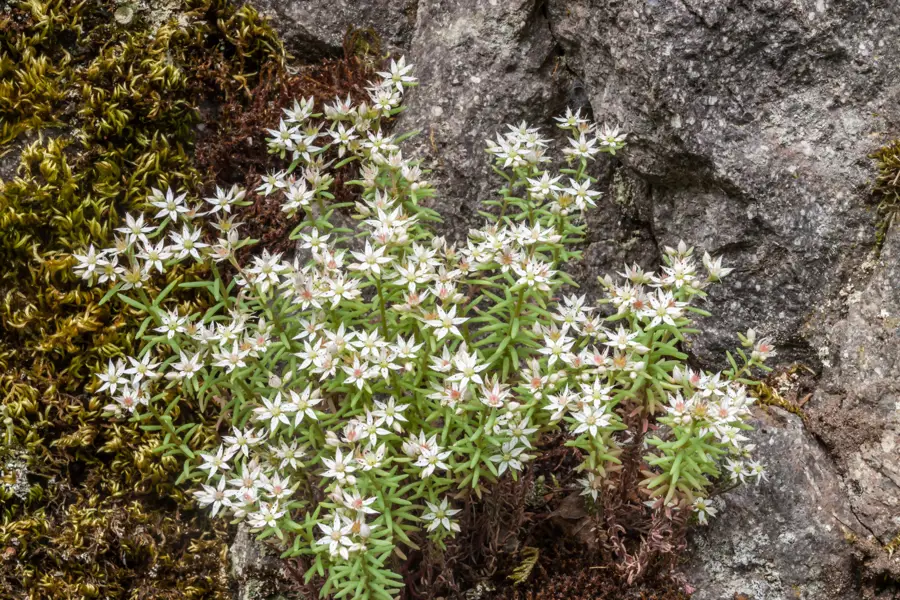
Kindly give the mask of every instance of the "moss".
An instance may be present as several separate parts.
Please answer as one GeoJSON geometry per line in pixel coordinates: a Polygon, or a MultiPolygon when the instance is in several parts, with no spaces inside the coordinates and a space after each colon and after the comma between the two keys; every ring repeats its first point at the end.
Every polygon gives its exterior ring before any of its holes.
{"type": "Polygon", "coordinates": [[[884,243],[887,232],[900,209],[900,140],[894,140],[869,156],[875,160],[878,171],[873,191],[877,203],[878,219],[876,233],[876,249],[879,253],[884,243]]]}
{"type": "Polygon", "coordinates": [[[762,406],[774,406],[782,409],[801,418],[805,423],[808,419],[808,415],[802,410],[802,406],[793,402],[787,400],[774,388],[765,382],[758,382],[753,387],[757,399],[757,403],[762,406]]]}
{"type": "MultiPolygon", "coordinates": [[[[184,491],[171,485],[181,465],[160,456],[161,436],[104,418],[91,373],[108,359],[131,351],[136,322],[130,311],[98,304],[103,291],[83,287],[71,271],[73,251],[109,244],[121,213],[143,209],[149,188],[171,185],[196,190],[204,177],[193,154],[196,127],[204,118],[197,106],[248,101],[263,72],[281,73],[286,56],[276,34],[252,8],[220,0],[181,0],[167,21],[153,22],[158,15],[138,6],[126,25],[113,15],[120,5],[111,0],[28,0],[0,8],[0,149],[5,163],[16,162],[14,174],[0,185],[0,372],[0,397],[4,398],[0,447],[0,598],[225,598],[228,590],[220,573],[226,549],[227,527],[192,512],[184,491]]],[[[200,418],[199,436],[214,436],[214,426],[200,418]]]]}
{"type": "Polygon", "coordinates": [[[900,549],[900,534],[899,534],[891,540],[885,547],[885,549],[891,557],[893,553],[900,549]]]}

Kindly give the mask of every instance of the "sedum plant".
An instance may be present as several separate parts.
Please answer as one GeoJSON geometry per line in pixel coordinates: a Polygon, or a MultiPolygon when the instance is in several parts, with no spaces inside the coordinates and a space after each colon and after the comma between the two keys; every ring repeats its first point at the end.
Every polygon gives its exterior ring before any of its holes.
{"type": "Polygon", "coordinates": [[[144,314],[139,355],[109,362],[96,389],[113,398],[107,410],[166,433],[162,451],[184,457],[183,481],[194,482],[197,500],[216,514],[244,520],[263,538],[278,536],[287,556],[305,557],[308,577],[323,576],[323,596],[391,599],[404,584],[392,566],[426,538],[439,547],[461,528],[454,518],[463,504],[502,477],[517,478],[536,455],[539,436],[561,428],[581,461],[585,501],[600,502],[621,471],[623,446],[641,442],[646,448],[641,494],[658,510],[695,510],[701,522],[715,510],[706,501],[718,480],[762,477],[743,432],[753,399],[746,388],[749,372],[773,353],[769,341],[748,334],[725,372],[707,373],[689,369],[681,346],[691,327],[706,288],[731,271],[705,254],[699,262],[684,243],[666,250],[662,270],[651,274],[635,266],[601,280],[606,292],[595,308],[563,270],[585,237],[584,213],[599,197],[587,168],[598,155],[622,150],[625,137],[615,129],[599,129],[571,110],[557,121],[570,138],[560,168],[551,168],[547,139],[528,125],[511,126],[487,146],[501,185],[496,198],[484,203],[484,228],[471,231],[463,244],[452,244],[430,229],[440,218],[426,203],[434,193],[419,162],[402,155],[403,135],[389,134],[385,123],[400,110],[404,90],[416,82],[401,58],[371,87],[371,101],[355,104],[349,98],[318,106],[312,97],[294,102],[267,140],[270,151],[285,161],[284,169],[264,177],[257,191],[280,201],[284,212],[303,219],[290,236],[299,244],[295,256],[250,251],[231,209],[246,203],[244,190],[220,189],[201,204],[171,190],[153,192],[147,213],[127,215],[114,248],[77,255],[79,273],[89,282],[112,285],[105,298],[115,297],[144,314]],[[219,445],[195,448],[197,426],[180,418],[180,406],[221,417],[219,445]],[[155,281],[178,263],[190,265],[191,280],[175,280],[160,291],[155,281]],[[189,288],[205,297],[188,312],[171,298],[177,288],[189,288]],[[335,201],[340,185],[356,188],[358,202],[335,201]],[[339,185],[333,174],[350,168],[358,177],[339,185]]]}

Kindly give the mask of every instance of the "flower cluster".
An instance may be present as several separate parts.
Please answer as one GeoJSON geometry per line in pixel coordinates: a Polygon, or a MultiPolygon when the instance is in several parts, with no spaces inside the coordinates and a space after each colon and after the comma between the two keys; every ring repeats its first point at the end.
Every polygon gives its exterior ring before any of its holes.
{"type": "Polygon", "coordinates": [[[109,293],[147,314],[139,356],[109,362],[97,388],[114,398],[107,410],[143,422],[153,417],[166,434],[166,448],[187,458],[183,477],[197,482],[196,499],[215,514],[228,513],[266,536],[293,536],[287,554],[312,556],[310,573],[326,576],[324,590],[389,599],[402,584],[390,561],[426,535],[437,545],[460,530],[453,500],[507,475],[515,478],[536,455],[539,435],[562,427],[582,458],[584,494],[598,501],[621,467],[622,446],[636,436],[634,416],[655,422],[647,447],[645,493],[649,505],[695,509],[702,520],[714,511],[704,501],[718,477],[745,479],[762,474],[742,433],[751,403],[743,377],[773,352],[769,341],[743,338],[751,353],[738,352],[744,366],[715,374],[691,371],[679,347],[707,286],[730,272],[706,254],[700,266],[684,244],[666,250],[665,264],[657,274],[628,266],[619,281],[603,279],[608,294],[593,308],[584,296],[560,295],[561,287],[575,285],[560,267],[575,258],[585,230],[583,215],[600,197],[587,168],[598,155],[623,149],[625,136],[613,129],[600,129],[571,110],[557,121],[570,137],[563,168],[549,171],[548,140],[527,125],[511,126],[487,147],[504,184],[496,199],[485,201],[485,227],[470,232],[465,245],[452,245],[429,229],[438,214],[422,204],[433,192],[418,161],[402,156],[402,137],[387,133],[384,120],[400,111],[404,90],[416,82],[401,58],[371,86],[369,103],[338,98],[318,112],[313,98],[294,103],[267,141],[272,154],[292,160],[285,169],[267,175],[257,190],[303,220],[290,237],[298,242],[294,257],[262,251],[241,264],[234,252],[254,241],[242,238],[231,209],[246,203],[243,189],[219,190],[201,206],[170,190],[148,199],[156,215],[129,215],[114,248],[77,255],[78,269],[86,280],[114,285],[109,293]],[[190,448],[196,425],[173,419],[178,402],[189,402],[201,413],[221,413],[230,425],[216,448],[190,448]],[[178,264],[201,263],[209,277],[157,287],[159,276],[178,264]],[[335,170],[355,168],[359,202],[335,202],[335,170]],[[207,293],[208,304],[192,313],[167,300],[175,285],[207,293]],[[333,224],[334,212],[351,213],[359,224],[353,231],[333,224]]]}

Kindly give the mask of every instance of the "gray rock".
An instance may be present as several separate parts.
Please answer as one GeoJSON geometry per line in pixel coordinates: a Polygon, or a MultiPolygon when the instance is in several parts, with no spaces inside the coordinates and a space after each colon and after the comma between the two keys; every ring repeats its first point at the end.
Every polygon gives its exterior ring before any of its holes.
{"type": "Polygon", "coordinates": [[[882,546],[900,534],[900,422],[900,283],[900,233],[895,229],[889,232],[880,256],[871,260],[861,274],[845,285],[846,317],[833,324],[822,337],[822,352],[831,367],[825,371],[823,383],[811,403],[812,428],[824,441],[842,469],[853,510],[860,521],[882,546]]]}
{"type": "Polygon", "coordinates": [[[240,524],[229,552],[231,568],[230,579],[235,590],[234,600],[285,600],[284,596],[279,593],[285,581],[284,566],[277,554],[264,544],[258,542],[245,524],[240,524]]]}
{"type": "Polygon", "coordinates": [[[251,4],[263,14],[271,18],[282,37],[289,52],[301,61],[306,62],[329,56],[341,56],[344,35],[349,27],[372,28],[376,31],[385,50],[394,51],[408,47],[416,15],[418,0],[252,0],[251,4]]]}
{"type": "Polygon", "coordinates": [[[432,204],[445,218],[449,235],[455,239],[463,238],[470,227],[484,222],[475,212],[480,202],[490,197],[493,190],[499,186],[491,169],[485,141],[505,129],[504,124],[524,121],[549,128],[550,119],[563,110],[567,102],[567,72],[561,68],[559,52],[548,22],[536,0],[450,2],[445,0],[421,0],[409,56],[415,64],[419,85],[410,92],[405,102],[407,109],[396,125],[399,131],[420,130],[415,142],[418,155],[427,157],[427,166],[434,169],[431,179],[439,193],[432,204]]]}
{"type": "Polygon", "coordinates": [[[550,21],[555,37],[564,46],[567,65],[582,78],[597,120],[621,124],[632,141],[621,161],[648,185],[650,234],[659,246],[683,240],[719,255],[739,269],[730,282],[715,289],[710,300],[717,321],[706,323],[694,350],[709,363],[734,344],[733,332],[751,326],[776,336],[783,362],[797,360],[816,365],[816,357],[804,335],[803,325],[818,301],[834,295],[874,244],[873,215],[866,207],[871,166],[866,156],[881,143],[897,118],[899,47],[885,42],[899,32],[900,16],[887,2],[848,1],[799,3],[786,1],[550,0],[550,21]]]}
{"type": "Polygon", "coordinates": [[[696,600],[717,600],[739,598],[741,594],[754,600],[855,599],[860,597],[853,574],[854,551],[848,540],[859,527],[843,492],[840,477],[822,447],[805,429],[800,418],[777,408],[759,412],[751,438],[758,446],[756,453],[766,462],[768,479],[757,485],[742,486],[715,499],[720,513],[706,528],[699,528],[690,541],[693,554],[687,571],[688,579],[697,591],[692,597],[696,600]]]}

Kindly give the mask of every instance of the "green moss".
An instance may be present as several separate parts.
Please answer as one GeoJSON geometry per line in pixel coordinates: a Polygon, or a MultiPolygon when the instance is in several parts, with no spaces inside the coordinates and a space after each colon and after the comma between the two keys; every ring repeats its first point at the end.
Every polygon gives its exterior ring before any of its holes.
{"type": "Polygon", "coordinates": [[[869,157],[875,159],[878,172],[873,192],[878,202],[878,217],[876,236],[876,248],[879,253],[884,243],[887,232],[900,209],[900,140],[895,140],[874,153],[869,157]]]}
{"type": "MultiPolygon", "coordinates": [[[[171,484],[179,466],[170,458],[160,458],[160,436],[102,418],[102,400],[94,394],[93,371],[111,357],[130,352],[137,324],[129,311],[98,305],[102,291],[82,286],[73,274],[71,253],[92,244],[101,248],[111,243],[114,226],[125,211],[142,210],[150,187],[174,186],[195,190],[203,181],[193,155],[199,106],[247,100],[262,71],[281,72],[286,55],[277,36],[252,8],[220,0],[184,0],[164,23],[151,22],[159,16],[139,6],[125,25],[113,15],[120,5],[111,0],[28,0],[0,9],[0,155],[5,163],[16,162],[15,174],[0,185],[0,396],[3,400],[0,463],[0,597],[59,598],[225,598],[227,586],[220,574],[227,529],[191,512],[184,492],[171,484]]],[[[213,436],[212,424],[204,424],[198,436],[213,436]]]]}
{"type": "Polygon", "coordinates": [[[890,556],[893,556],[893,553],[900,549],[900,534],[893,538],[885,547],[886,552],[887,551],[890,556]]]}
{"type": "Polygon", "coordinates": [[[758,404],[763,407],[772,406],[777,407],[799,417],[806,423],[808,417],[801,405],[791,402],[784,398],[776,389],[765,382],[758,382],[752,386],[758,404]]]}

